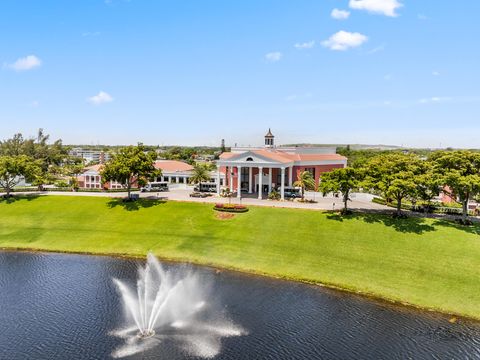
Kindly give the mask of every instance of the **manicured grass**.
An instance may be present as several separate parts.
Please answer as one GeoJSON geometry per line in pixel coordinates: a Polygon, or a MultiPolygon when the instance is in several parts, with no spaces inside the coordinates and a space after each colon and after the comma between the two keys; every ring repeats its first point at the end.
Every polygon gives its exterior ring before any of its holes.
{"type": "Polygon", "coordinates": [[[62,251],[143,255],[150,250],[161,257],[232,268],[301,280],[319,282],[423,307],[480,319],[480,226],[460,227],[445,221],[412,218],[398,221],[383,215],[353,215],[343,218],[336,215],[306,210],[251,207],[249,212],[235,215],[232,219],[218,219],[212,205],[193,203],[144,201],[125,204],[118,200],[103,198],[63,196],[43,196],[36,198],[24,198],[10,202],[0,201],[0,248],[29,248],[62,251]]]}

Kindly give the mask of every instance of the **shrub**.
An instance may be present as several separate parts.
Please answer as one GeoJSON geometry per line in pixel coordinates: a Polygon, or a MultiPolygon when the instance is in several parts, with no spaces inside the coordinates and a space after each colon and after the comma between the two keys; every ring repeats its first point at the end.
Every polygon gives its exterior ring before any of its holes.
{"type": "Polygon", "coordinates": [[[239,213],[246,212],[249,210],[248,209],[245,205],[233,204],[215,204],[214,209],[214,210],[219,211],[228,212],[239,213]]]}
{"type": "Polygon", "coordinates": [[[67,183],[65,180],[59,180],[54,183],[55,187],[60,188],[64,188],[69,187],[68,181],[67,183]]]}
{"type": "Polygon", "coordinates": [[[319,203],[315,200],[311,199],[299,199],[298,202],[307,203],[319,203]]]}
{"type": "Polygon", "coordinates": [[[280,200],[281,196],[279,192],[275,190],[272,190],[268,195],[268,199],[273,200],[280,200]]]}

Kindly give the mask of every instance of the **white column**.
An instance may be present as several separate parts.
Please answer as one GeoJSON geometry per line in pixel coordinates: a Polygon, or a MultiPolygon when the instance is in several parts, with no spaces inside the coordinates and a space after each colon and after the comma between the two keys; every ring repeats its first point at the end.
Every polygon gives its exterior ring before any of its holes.
{"type": "Polygon", "coordinates": [[[177,176],[176,179],[176,183],[179,184],[179,176],[177,176]]]}
{"type": "Polygon", "coordinates": [[[237,166],[237,198],[241,198],[241,166],[237,166]]]}
{"type": "Polygon", "coordinates": [[[220,169],[218,169],[217,172],[217,195],[220,195],[220,169]]]}
{"type": "Polygon", "coordinates": [[[252,192],[253,178],[253,171],[252,167],[249,167],[249,180],[248,191],[251,195],[252,192]]]}
{"type": "Polygon", "coordinates": [[[259,186],[258,199],[262,199],[262,195],[263,179],[263,167],[259,167],[259,172],[258,177],[259,181],[258,184],[259,186]]]}
{"type": "Polygon", "coordinates": [[[268,183],[269,181],[268,186],[268,192],[270,193],[272,190],[272,169],[270,166],[269,170],[268,183]]]}
{"type": "Polygon", "coordinates": [[[230,177],[230,192],[233,192],[233,167],[232,167],[230,168],[229,169],[229,175],[226,175],[230,177]]]}
{"type": "Polygon", "coordinates": [[[288,186],[291,187],[292,187],[293,179],[293,166],[292,166],[288,168],[289,176],[288,186]]]}
{"type": "Polygon", "coordinates": [[[284,200],[284,196],[285,180],[285,169],[283,166],[281,169],[281,200],[284,200]]]}

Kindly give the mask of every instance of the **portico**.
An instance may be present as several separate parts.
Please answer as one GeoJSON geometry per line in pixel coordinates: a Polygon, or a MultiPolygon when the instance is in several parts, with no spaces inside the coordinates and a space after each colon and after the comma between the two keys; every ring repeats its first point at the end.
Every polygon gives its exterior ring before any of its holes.
{"type": "MultiPolygon", "coordinates": [[[[284,200],[285,186],[291,186],[291,182],[293,177],[293,161],[274,161],[266,157],[261,156],[252,152],[247,152],[228,159],[221,159],[217,162],[218,172],[217,176],[220,176],[221,168],[224,168],[227,175],[227,186],[231,192],[236,192],[236,196],[240,198],[243,193],[253,194],[254,193],[258,194],[258,198],[261,199],[275,189],[279,190],[281,199],[284,200]]],[[[218,187],[216,192],[220,193],[220,187],[218,187]]]]}

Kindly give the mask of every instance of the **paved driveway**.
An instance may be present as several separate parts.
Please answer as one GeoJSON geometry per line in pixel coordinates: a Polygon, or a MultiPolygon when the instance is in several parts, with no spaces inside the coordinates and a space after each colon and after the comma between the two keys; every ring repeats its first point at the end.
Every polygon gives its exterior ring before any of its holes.
{"type": "MultiPolygon", "coordinates": [[[[283,201],[275,201],[264,199],[260,200],[252,195],[247,195],[241,199],[234,197],[229,199],[217,196],[216,194],[207,198],[193,198],[189,196],[192,192],[192,188],[188,188],[180,186],[165,192],[140,193],[140,197],[164,197],[169,200],[208,203],[228,203],[261,206],[289,208],[298,208],[318,210],[328,210],[339,209],[343,206],[341,198],[336,198],[332,196],[323,197],[320,193],[310,192],[306,192],[306,199],[311,199],[317,201],[317,203],[312,204],[289,200],[283,201]]],[[[352,200],[349,204],[350,209],[374,209],[376,210],[389,209],[388,207],[371,202],[372,195],[366,194],[352,194],[352,200]]],[[[65,196],[111,197],[126,197],[126,192],[115,193],[79,192],[30,192],[25,194],[45,195],[52,196],[58,195],[65,196]]]]}

